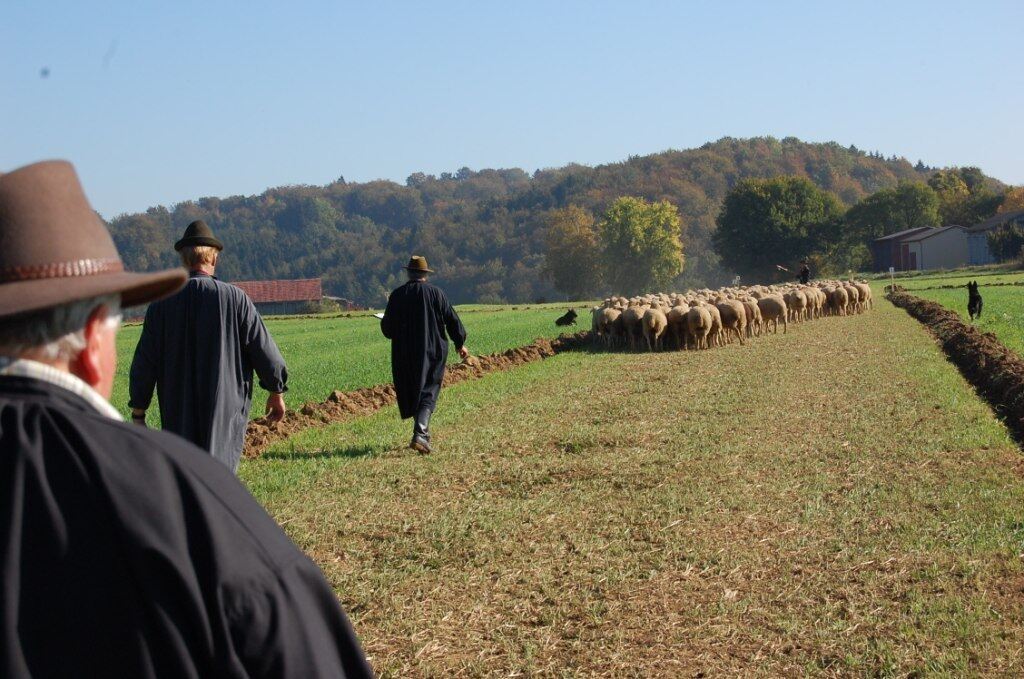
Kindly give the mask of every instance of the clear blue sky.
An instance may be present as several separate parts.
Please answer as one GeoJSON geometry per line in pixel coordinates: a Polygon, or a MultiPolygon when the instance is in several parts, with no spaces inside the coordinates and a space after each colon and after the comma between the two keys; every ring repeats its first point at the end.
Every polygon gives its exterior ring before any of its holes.
{"type": "Polygon", "coordinates": [[[790,135],[813,141],[833,140],[936,165],[975,165],[1009,183],[1024,183],[1023,2],[624,2],[185,2],[61,2],[0,0],[0,171],[52,156],[75,161],[95,207],[106,217],[207,195],[253,194],[276,185],[385,178],[401,181],[414,171],[438,173],[463,167],[554,167],[571,161],[596,164],[671,148],[689,148],[723,136],[790,135]]]}

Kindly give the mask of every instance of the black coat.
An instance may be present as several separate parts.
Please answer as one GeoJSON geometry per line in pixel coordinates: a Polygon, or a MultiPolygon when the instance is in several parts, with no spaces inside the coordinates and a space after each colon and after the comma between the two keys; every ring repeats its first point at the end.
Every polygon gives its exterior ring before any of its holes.
{"type": "Polygon", "coordinates": [[[0,554],[3,565],[3,595],[0,599],[0,677],[157,677],[307,677],[368,676],[370,672],[353,631],[319,569],[289,539],[225,467],[179,437],[108,419],[73,393],[36,379],[0,376],[0,554]]]}
{"type": "Polygon", "coordinates": [[[242,290],[205,274],[193,272],[185,287],[170,298],[150,305],[130,371],[130,408],[148,408],[156,386],[163,429],[177,434],[206,450],[233,470],[237,469],[244,443],[252,397],[254,370],[263,389],[275,392],[286,391],[287,369],[282,356],[250,299],[242,290]]]}
{"type": "Polygon", "coordinates": [[[459,350],[466,343],[466,331],[457,314],[440,289],[424,281],[411,281],[391,292],[381,325],[382,333],[392,341],[391,356],[392,371],[400,413],[403,419],[415,416],[421,408],[434,409],[443,378],[448,352],[448,336],[459,350]]]}

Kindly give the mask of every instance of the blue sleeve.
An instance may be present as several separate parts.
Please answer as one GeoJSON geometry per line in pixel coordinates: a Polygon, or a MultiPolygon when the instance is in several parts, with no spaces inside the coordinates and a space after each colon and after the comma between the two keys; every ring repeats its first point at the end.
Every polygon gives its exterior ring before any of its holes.
{"type": "Polygon", "coordinates": [[[241,296],[239,328],[243,349],[259,379],[260,386],[267,391],[278,393],[287,391],[288,370],[283,357],[280,351],[251,300],[243,292],[241,296]]]}

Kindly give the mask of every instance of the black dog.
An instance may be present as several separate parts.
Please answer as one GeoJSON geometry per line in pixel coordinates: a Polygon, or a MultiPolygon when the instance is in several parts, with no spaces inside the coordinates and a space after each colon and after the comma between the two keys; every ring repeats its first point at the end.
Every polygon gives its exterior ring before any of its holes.
{"type": "Polygon", "coordinates": [[[556,326],[565,326],[576,325],[577,312],[573,309],[570,309],[562,316],[555,321],[556,326]]]}
{"type": "Polygon", "coordinates": [[[978,285],[976,281],[967,283],[967,287],[969,292],[968,310],[971,321],[981,316],[983,305],[983,300],[978,290],[978,285]]]}

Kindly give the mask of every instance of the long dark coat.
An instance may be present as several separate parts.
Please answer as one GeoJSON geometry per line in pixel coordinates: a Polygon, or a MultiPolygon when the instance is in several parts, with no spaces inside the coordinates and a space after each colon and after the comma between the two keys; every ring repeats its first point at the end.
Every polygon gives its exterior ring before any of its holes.
{"type": "Polygon", "coordinates": [[[280,392],[286,390],[287,370],[283,357],[251,301],[242,290],[205,274],[193,272],[186,286],[172,297],[149,306],[130,372],[130,407],[144,409],[149,406],[155,384],[163,429],[177,434],[206,450],[233,470],[237,469],[244,443],[252,397],[254,370],[261,387],[269,391],[280,392]]]}
{"type": "Polygon", "coordinates": [[[434,410],[443,379],[448,352],[448,337],[459,350],[466,342],[466,329],[441,289],[424,281],[411,281],[391,292],[381,325],[382,333],[391,340],[391,365],[400,414],[403,419],[413,417],[423,408],[434,410]]]}
{"type": "Polygon", "coordinates": [[[1,376],[0,385],[0,560],[3,564],[3,592],[0,601],[0,677],[362,677],[371,674],[357,640],[333,592],[316,565],[299,550],[224,466],[179,437],[119,422],[97,413],[84,399],[60,387],[30,378],[1,376]]]}

